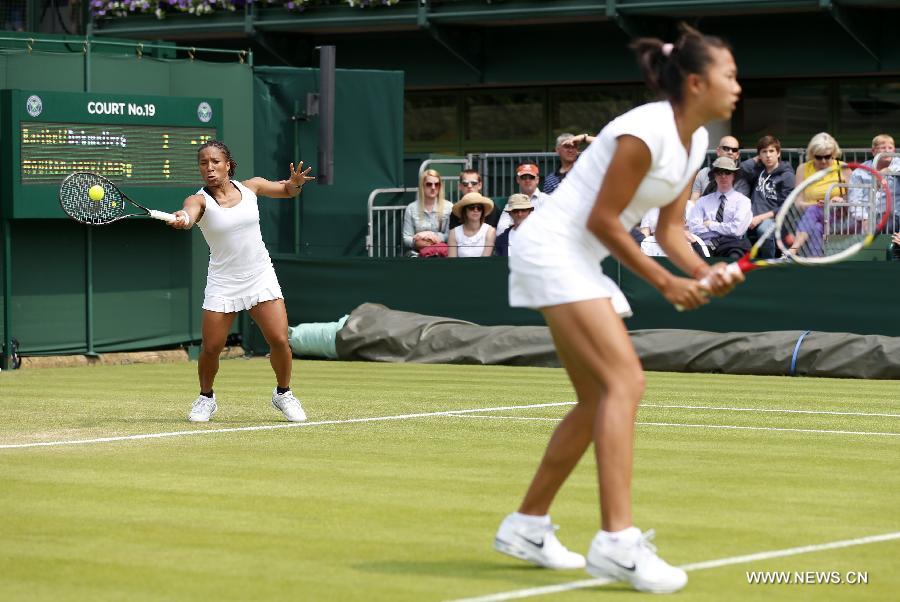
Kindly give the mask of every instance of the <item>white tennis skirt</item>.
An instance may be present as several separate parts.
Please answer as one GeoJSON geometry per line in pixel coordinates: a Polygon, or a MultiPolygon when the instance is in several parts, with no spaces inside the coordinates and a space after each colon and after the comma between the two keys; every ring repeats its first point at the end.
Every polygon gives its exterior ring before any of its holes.
{"type": "Polygon", "coordinates": [[[509,302],[512,307],[526,307],[536,309],[575,302],[609,297],[615,311],[622,317],[629,317],[633,314],[629,303],[615,282],[603,273],[600,263],[604,257],[600,255],[594,245],[590,245],[585,239],[587,232],[577,233],[573,236],[561,236],[540,228],[525,228],[527,220],[520,228],[515,240],[515,247],[509,258],[509,302]]]}
{"type": "Polygon", "coordinates": [[[213,275],[208,276],[203,305],[204,310],[222,313],[232,313],[250,309],[259,303],[266,301],[284,298],[274,269],[271,265],[264,271],[255,275],[237,277],[233,276],[213,275]]]}

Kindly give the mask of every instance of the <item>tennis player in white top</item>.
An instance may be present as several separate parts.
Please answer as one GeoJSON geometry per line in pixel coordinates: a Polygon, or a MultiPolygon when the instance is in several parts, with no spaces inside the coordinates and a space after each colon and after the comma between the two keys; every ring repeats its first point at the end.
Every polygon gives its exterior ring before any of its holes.
{"type": "Polygon", "coordinates": [[[289,179],[274,183],[258,176],[242,182],[231,179],[235,172],[236,163],[226,145],[218,141],[209,141],[200,146],[198,153],[199,171],[205,185],[197,193],[185,199],[183,209],[174,213],[185,216],[169,224],[176,229],[189,229],[197,222],[210,249],[210,259],[203,306],[202,341],[198,370],[201,392],[193,404],[188,419],[193,422],[207,422],[217,409],[213,383],[219,367],[219,357],[237,312],[247,310],[260,329],[270,347],[270,362],[277,378],[271,402],[289,421],[298,422],[306,419],[305,412],[291,390],[292,353],[288,341],[288,322],[283,296],[269,255],[261,236],[257,195],[278,198],[290,198],[299,194],[304,184],[315,178],[309,175],[311,168],[303,169],[303,163],[291,164],[289,179]]]}
{"type": "Polygon", "coordinates": [[[649,85],[666,99],[641,106],[610,122],[580,157],[549,201],[519,227],[515,254],[510,257],[510,305],[540,309],[551,331],[560,358],[575,388],[578,403],[557,427],[520,506],[502,522],[494,540],[497,550],[551,569],[585,568],[594,576],[626,581],[641,591],[664,593],[680,590],[687,582],[686,573],[659,558],[650,542],[652,531],[643,532],[633,525],[631,504],[634,422],[645,383],[644,374],[621,317],[632,314],[627,301],[614,282],[603,275],[599,262],[609,254],[654,286],[672,304],[691,310],[707,302],[709,295],[726,295],[743,277],[726,273],[724,263],[711,266],[700,260],[683,237],[683,217],[693,177],[703,161],[709,139],[703,123],[730,118],[740,94],[732,52],[723,41],[682,25],[679,40],[673,45],[654,39],[639,39],[632,44],[649,85]],[[601,503],[601,529],[591,543],[587,558],[566,549],[555,536],[548,512],[554,497],[591,443],[595,447],[601,503]],[[672,262],[689,277],[678,277],[642,253],[628,232],[651,207],[661,207],[656,237],[672,262]]]}

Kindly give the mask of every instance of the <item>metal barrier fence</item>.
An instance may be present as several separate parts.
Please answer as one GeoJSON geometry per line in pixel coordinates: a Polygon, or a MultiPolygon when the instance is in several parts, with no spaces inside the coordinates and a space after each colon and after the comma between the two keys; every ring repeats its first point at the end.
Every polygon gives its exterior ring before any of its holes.
{"type": "Polygon", "coordinates": [[[371,192],[368,199],[368,226],[366,240],[366,246],[369,257],[395,257],[402,256],[404,252],[402,236],[402,230],[405,208],[415,197],[417,186],[408,188],[390,188],[376,189],[371,192]],[[375,206],[376,199],[380,197],[388,196],[392,204],[375,206]]]}
{"type": "MultiPolygon", "coordinates": [[[[434,169],[441,173],[442,187],[445,197],[452,202],[459,200],[458,173],[466,168],[473,168],[481,174],[483,182],[482,194],[494,199],[500,206],[504,205],[507,197],[519,191],[514,177],[516,167],[525,162],[537,164],[543,179],[558,168],[559,158],[555,152],[534,152],[530,153],[469,153],[465,158],[431,159],[423,161],[418,172],[420,181],[425,170],[434,169]]],[[[402,234],[403,208],[414,199],[417,187],[407,188],[377,189],[369,195],[368,216],[369,227],[366,243],[368,255],[372,257],[391,257],[403,255],[402,234]],[[403,204],[375,205],[375,197],[391,194],[390,201],[403,204]]],[[[782,158],[795,168],[805,161],[806,148],[782,148],[782,158]]],[[[864,148],[844,148],[842,159],[847,162],[864,162],[870,158],[871,150],[864,148]]],[[[745,148],[740,151],[741,160],[756,156],[756,148],[745,148]]],[[[715,150],[709,150],[704,164],[709,165],[716,159],[715,150]]],[[[893,223],[888,231],[893,232],[893,223]]]]}

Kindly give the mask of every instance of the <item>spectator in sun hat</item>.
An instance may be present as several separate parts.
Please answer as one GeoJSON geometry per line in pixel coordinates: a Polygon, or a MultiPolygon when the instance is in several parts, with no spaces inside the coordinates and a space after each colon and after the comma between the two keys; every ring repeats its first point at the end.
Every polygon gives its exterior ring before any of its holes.
{"type": "MultiPolygon", "coordinates": [[[[693,181],[690,200],[695,201],[700,197],[715,191],[715,181],[711,176],[711,167],[704,167],[699,170],[693,181]]],[[[727,157],[739,164],[740,156],[739,142],[734,136],[726,135],[721,138],[715,150],[717,157],[727,157]]],[[[733,187],[739,192],[749,197],[750,193],[750,184],[742,177],[740,173],[736,173],[733,187]]]]}
{"type": "Polygon", "coordinates": [[[508,199],[504,212],[510,214],[513,225],[496,238],[495,247],[495,254],[499,256],[507,256],[511,253],[514,240],[514,236],[518,227],[533,212],[534,207],[530,198],[523,194],[513,194],[508,199]]]}
{"type": "Polygon", "coordinates": [[[733,188],[735,174],[739,169],[734,160],[728,157],[723,156],[716,159],[711,168],[711,174],[716,184],[716,191],[700,197],[688,215],[688,224],[690,231],[700,237],[708,247],[712,256],[729,257],[737,259],[750,249],[750,244],[745,235],[752,218],[751,203],[748,197],[733,188]]]}
{"type": "MultiPolygon", "coordinates": [[[[519,165],[516,170],[516,181],[519,187],[519,193],[523,194],[531,200],[534,209],[539,209],[549,197],[538,189],[540,174],[539,168],[536,164],[528,162],[519,165]]],[[[509,212],[503,212],[498,222],[497,229],[497,235],[501,234],[512,225],[512,220],[509,212]]]]}
{"type": "Polygon", "coordinates": [[[493,252],[495,240],[495,229],[485,222],[485,215],[493,211],[494,205],[492,200],[476,192],[472,192],[465,195],[453,205],[452,212],[461,221],[460,225],[450,230],[448,238],[449,257],[469,257],[490,256],[493,252]]]}
{"type": "MultiPolygon", "coordinates": [[[[483,179],[479,171],[468,167],[460,172],[458,186],[460,198],[466,194],[473,192],[482,193],[483,179]]],[[[497,225],[499,218],[499,213],[496,209],[485,216],[485,222],[494,227],[497,225]]],[[[453,229],[461,223],[455,215],[451,213],[449,223],[449,229],[453,229]]]]}

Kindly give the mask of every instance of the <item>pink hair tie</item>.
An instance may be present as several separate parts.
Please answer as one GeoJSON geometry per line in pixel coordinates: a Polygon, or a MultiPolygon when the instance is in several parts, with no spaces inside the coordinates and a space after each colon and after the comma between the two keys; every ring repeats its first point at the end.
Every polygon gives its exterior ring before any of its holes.
{"type": "Polygon", "coordinates": [[[661,50],[663,55],[667,57],[669,57],[674,49],[674,45],[671,43],[664,43],[662,46],[661,50]]]}

